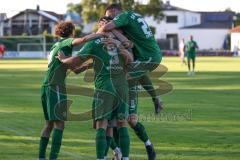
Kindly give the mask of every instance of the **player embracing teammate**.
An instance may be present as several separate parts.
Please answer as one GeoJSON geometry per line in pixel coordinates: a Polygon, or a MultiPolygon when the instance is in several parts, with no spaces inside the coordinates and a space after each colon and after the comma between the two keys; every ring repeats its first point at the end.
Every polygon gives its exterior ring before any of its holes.
{"type": "MultiPolygon", "coordinates": [[[[114,29],[122,29],[126,36],[133,44],[132,53],[133,51],[134,59],[135,61],[131,63],[128,67],[129,79],[128,78],[129,88],[129,117],[128,122],[131,127],[134,131],[140,140],[144,142],[147,152],[149,160],[156,160],[156,154],[152,144],[147,134],[145,127],[138,121],[137,112],[138,103],[137,98],[137,88],[138,84],[145,84],[146,89],[151,96],[155,105],[155,113],[159,113],[161,111],[162,107],[159,100],[159,97],[157,97],[153,87],[150,80],[147,75],[147,73],[152,71],[158,67],[162,59],[162,55],[159,47],[148,25],[144,20],[142,16],[132,11],[122,11],[121,7],[117,4],[113,4],[108,6],[105,13],[106,15],[114,18],[112,21],[105,25],[98,31],[99,33],[113,30],[114,29]]],[[[130,43],[126,42],[126,39],[121,39],[121,36],[116,36],[121,40],[125,47],[130,47],[130,43]]]]}
{"type": "MultiPolygon", "coordinates": [[[[55,45],[60,49],[54,51],[54,55],[51,56],[53,61],[48,65],[50,67],[55,64],[64,66],[72,69],[82,64],[89,59],[93,59],[93,67],[95,74],[95,86],[93,106],[93,119],[96,124],[96,158],[99,160],[104,160],[109,146],[116,143],[115,147],[119,146],[119,155],[121,156],[116,155],[115,159],[129,160],[129,152],[130,140],[127,127],[127,122],[131,127],[139,138],[145,145],[149,160],[156,160],[156,154],[152,144],[147,134],[145,127],[138,121],[137,112],[138,105],[137,90],[138,85],[141,84],[148,92],[151,96],[155,105],[155,112],[159,113],[162,109],[160,100],[157,96],[150,80],[146,74],[157,68],[161,62],[162,56],[160,49],[150,29],[144,20],[142,16],[132,11],[122,11],[120,6],[116,4],[111,4],[106,11],[106,17],[102,17],[98,22],[99,26],[98,32],[85,39],[81,43],[88,41],[74,57],[70,57],[73,39],[64,41],[55,45]],[[111,128],[110,122],[115,122],[116,133],[111,133],[107,136],[109,127],[111,128]],[[109,139],[113,134],[117,135],[115,139],[109,139]],[[61,53],[63,47],[69,49],[61,53]],[[103,35],[108,38],[99,38],[103,35]],[[108,21],[112,18],[115,18],[111,21],[108,21]]],[[[46,125],[43,130],[40,142],[39,158],[44,160],[48,140],[53,127],[54,127],[51,153],[50,154],[50,159],[57,159],[57,154],[59,153],[64,125],[64,120],[54,117],[58,104],[65,105],[58,102],[66,98],[66,96],[60,97],[59,92],[60,88],[58,84],[49,84],[49,77],[47,85],[44,82],[42,96],[46,125]],[[49,98],[50,95],[56,98],[49,98]]],[[[65,78],[66,68],[57,71],[65,73],[61,78],[65,78]]],[[[65,93],[65,87],[62,87],[62,93],[65,93]]],[[[70,34],[65,38],[69,38],[70,34]]]]}

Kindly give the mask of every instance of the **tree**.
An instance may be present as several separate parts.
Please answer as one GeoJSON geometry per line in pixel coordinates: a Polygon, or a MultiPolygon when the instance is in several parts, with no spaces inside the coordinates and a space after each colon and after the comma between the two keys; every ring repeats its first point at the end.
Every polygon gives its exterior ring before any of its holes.
{"type": "Polygon", "coordinates": [[[70,9],[78,12],[78,14],[80,10],[81,12],[82,17],[86,23],[98,20],[104,13],[105,9],[108,4],[117,3],[122,5],[123,10],[133,10],[143,15],[144,16],[153,16],[154,19],[160,21],[163,17],[162,8],[162,4],[163,4],[162,0],[149,0],[147,4],[142,4],[137,0],[80,0],[82,1],[78,4],[69,4],[68,7],[70,9]]]}
{"type": "Polygon", "coordinates": [[[229,7],[225,9],[225,12],[233,12],[231,8],[229,7]]]}
{"type": "Polygon", "coordinates": [[[72,3],[68,3],[70,4],[67,4],[67,11],[74,11],[78,13],[79,14],[81,14],[82,10],[82,7],[80,3],[76,4],[72,3]]]}

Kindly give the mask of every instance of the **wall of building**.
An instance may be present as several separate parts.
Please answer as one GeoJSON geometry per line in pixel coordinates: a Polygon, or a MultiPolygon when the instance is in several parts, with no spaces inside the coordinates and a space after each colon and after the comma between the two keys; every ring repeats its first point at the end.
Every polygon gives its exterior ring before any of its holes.
{"type": "Polygon", "coordinates": [[[231,50],[233,53],[236,49],[237,51],[237,47],[239,51],[240,49],[240,33],[231,33],[231,50]]]}
{"type": "Polygon", "coordinates": [[[181,29],[180,34],[179,32],[179,37],[180,39],[184,38],[186,42],[187,41],[188,41],[190,37],[190,35],[193,35],[194,38],[198,44],[200,50],[208,49],[206,50],[213,49],[222,49],[225,38],[229,32],[229,30],[227,29],[181,29]]]}
{"type": "Polygon", "coordinates": [[[152,26],[156,28],[156,32],[155,37],[158,39],[166,39],[168,33],[169,34],[179,34],[180,28],[183,27],[200,24],[201,22],[201,16],[199,13],[187,11],[164,11],[164,15],[167,16],[178,16],[178,23],[167,23],[165,18],[160,22],[158,22],[151,17],[145,17],[145,21],[150,25],[148,26],[152,26]]]}

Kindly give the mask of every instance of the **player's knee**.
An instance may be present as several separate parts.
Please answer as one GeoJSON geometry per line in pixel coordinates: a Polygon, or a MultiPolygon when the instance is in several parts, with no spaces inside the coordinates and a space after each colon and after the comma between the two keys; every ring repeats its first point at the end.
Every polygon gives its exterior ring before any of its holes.
{"type": "Polygon", "coordinates": [[[106,130],[108,122],[107,120],[97,120],[96,123],[96,129],[97,129],[101,128],[106,130]]]}
{"type": "Polygon", "coordinates": [[[52,131],[53,127],[53,122],[51,122],[47,121],[44,126],[41,132],[41,136],[45,137],[49,137],[52,131]]]}
{"type": "Polygon", "coordinates": [[[106,131],[106,136],[112,137],[113,135],[113,128],[111,127],[112,128],[108,127],[106,131]]]}
{"type": "Polygon", "coordinates": [[[118,120],[117,123],[118,128],[125,127],[127,126],[127,121],[125,120],[118,120]]]}
{"type": "Polygon", "coordinates": [[[138,119],[137,115],[133,114],[134,115],[130,115],[128,119],[128,123],[132,129],[137,123],[138,121],[138,119]]]}
{"type": "Polygon", "coordinates": [[[54,125],[53,126],[53,122],[47,121],[45,125],[45,130],[47,131],[51,131],[52,130],[54,125]]]}
{"type": "Polygon", "coordinates": [[[64,121],[55,121],[54,124],[54,128],[61,130],[64,130],[65,125],[64,121]]]}

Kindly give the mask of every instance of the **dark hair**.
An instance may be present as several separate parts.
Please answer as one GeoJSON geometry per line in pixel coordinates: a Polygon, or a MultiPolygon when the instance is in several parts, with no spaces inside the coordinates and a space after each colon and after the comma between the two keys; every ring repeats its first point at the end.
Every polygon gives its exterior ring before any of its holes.
{"type": "Polygon", "coordinates": [[[122,11],[122,8],[120,4],[115,4],[117,3],[108,5],[106,9],[105,8],[105,12],[106,14],[107,10],[116,9],[120,11],[122,11]]]}
{"type": "Polygon", "coordinates": [[[59,36],[64,38],[69,37],[72,33],[73,35],[73,32],[75,28],[74,24],[71,22],[61,22],[59,23],[58,23],[55,29],[55,34],[59,36]]]}
{"type": "Polygon", "coordinates": [[[104,16],[100,18],[99,21],[99,22],[104,20],[109,21],[113,20],[113,18],[112,17],[104,16]]]}

